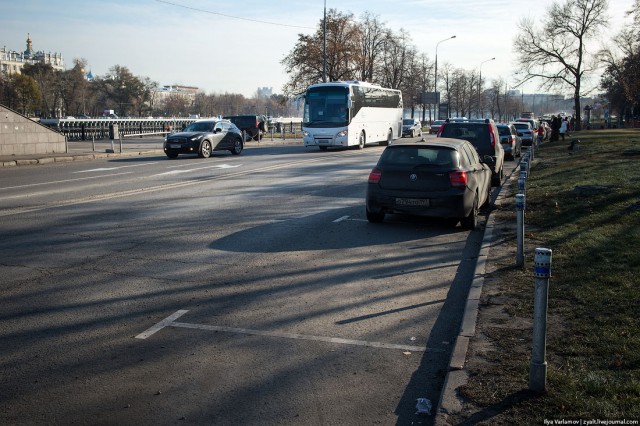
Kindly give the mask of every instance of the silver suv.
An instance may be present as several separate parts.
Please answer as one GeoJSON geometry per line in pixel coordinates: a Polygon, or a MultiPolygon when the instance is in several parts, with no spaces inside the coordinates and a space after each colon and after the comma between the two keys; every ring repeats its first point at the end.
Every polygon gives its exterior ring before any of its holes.
{"type": "Polygon", "coordinates": [[[499,132],[495,123],[492,119],[456,119],[456,121],[447,120],[440,128],[436,137],[443,137],[467,140],[475,147],[481,157],[488,155],[493,159],[493,163],[488,163],[492,171],[491,186],[500,186],[504,175],[504,150],[500,142],[499,132]]]}

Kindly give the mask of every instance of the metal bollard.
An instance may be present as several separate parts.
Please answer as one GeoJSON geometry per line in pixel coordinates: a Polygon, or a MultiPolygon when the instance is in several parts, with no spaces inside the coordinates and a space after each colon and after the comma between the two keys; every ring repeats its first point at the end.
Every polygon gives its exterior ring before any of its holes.
{"type": "Polygon", "coordinates": [[[122,133],[119,133],[119,152],[122,153],[122,147],[123,149],[122,142],[122,133]]]}
{"type": "Polygon", "coordinates": [[[530,390],[541,392],[545,391],[547,367],[546,358],[546,331],[548,298],[549,280],[551,276],[552,250],[545,248],[538,248],[535,250],[534,271],[535,282],[534,299],[534,313],[532,357],[530,365],[529,384],[530,390]]]}
{"type": "Polygon", "coordinates": [[[534,144],[532,143],[529,150],[529,157],[530,161],[533,161],[534,159],[534,144]]]}
{"type": "Polygon", "coordinates": [[[529,163],[528,159],[526,159],[521,162],[520,169],[526,171],[528,176],[530,171],[529,168],[529,163]]]}
{"type": "Polygon", "coordinates": [[[520,267],[524,267],[524,216],[526,205],[526,196],[523,194],[517,194],[516,197],[517,223],[517,247],[516,266],[520,267]]]}
{"type": "Polygon", "coordinates": [[[95,151],[95,134],[92,134],[92,151],[96,152],[95,151]]]}

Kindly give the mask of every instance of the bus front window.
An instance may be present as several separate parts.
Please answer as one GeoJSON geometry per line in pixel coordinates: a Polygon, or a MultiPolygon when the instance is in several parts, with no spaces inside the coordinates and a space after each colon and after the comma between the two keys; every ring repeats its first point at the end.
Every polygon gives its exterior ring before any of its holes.
{"type": "Polygon", "coordinates": [[[305,96],[304,117],[305,127],[338,127],[348,125],[349,119],[349,111],[347,108],[347,101],[348,89],[339,87],[327,87],[314,90],[309,90],[305,96]]]}

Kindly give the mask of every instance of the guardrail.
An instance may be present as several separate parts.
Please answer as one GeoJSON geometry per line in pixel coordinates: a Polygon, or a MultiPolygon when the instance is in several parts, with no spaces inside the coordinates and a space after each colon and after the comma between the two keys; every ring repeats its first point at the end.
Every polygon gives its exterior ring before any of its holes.
{"type": "Polygon", "coordinates": [[[92,119],[41,119],[40,123],[57,131],[65,136],[68,141],[76,141],[99,140],[109,139],[109,126],[117,123],[120,134],[124,136],[143,135],[153,133],[169,133],[173,131],[180,130],[189,124],[196,121],[196,119],[184,118],[159,119],[155,118],[113,119],[109,118],[96,118],[92,119]]]}

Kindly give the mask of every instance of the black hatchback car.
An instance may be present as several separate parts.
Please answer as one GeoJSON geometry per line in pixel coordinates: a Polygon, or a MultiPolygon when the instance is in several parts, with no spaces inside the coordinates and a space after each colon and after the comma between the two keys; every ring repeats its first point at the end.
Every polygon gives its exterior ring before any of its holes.
{"type": "Polygon", "coordinates": [[[492,170],[492,186],[500,186],[504,173],[504,150],[500,142],[498,129],[494,121],[490,119],[461,119],[453,121],[447,120],[440,128],[437,135],[439,137],[454,138],[467,140],[474,146],[481,157],[487,156],[491,156],[494,164],[489,164],[492,170]]]}
{"type": "Polygon", "coordinates": [[[175,158],[180,154],[196,154],[203,158],[208,158],[213,151],[224,150],[229,150],[233,155],[238,155],[242,152],[244,143],[241,131],[234,124],[227,120],[202,120],[192,123],[180,132],[168,135],[164,143],[164,151],[168,158],[175,158]]]}
{"type": "Polygon", "coordinates": [[[490,203],[491,179],[491,170],[485,162],[490,159],[488,155],[481,159],[473,145],[464,140],[443,138],[438,140],[401,143],[394,143],[384,150],[376,166],[369,175],[366,199],[366,217],[371,222],[382,222],[386,214],[400,213],[431,217],[448,218],[453,219],[456,224],[459,220],[465,229],[475,229],[478,221],[479,208],[484,205],[490,203]]]}

